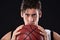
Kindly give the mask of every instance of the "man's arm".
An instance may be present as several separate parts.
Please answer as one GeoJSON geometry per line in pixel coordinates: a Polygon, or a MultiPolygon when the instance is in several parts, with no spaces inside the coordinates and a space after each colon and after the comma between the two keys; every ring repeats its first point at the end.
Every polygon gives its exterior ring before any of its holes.
{"type": "Polygon", "coordinates": [[[53,31],[53,36],[54,40],[60,40],[60,35],[58,33],[54,32],[53,31]]]}
{"type": "MultiPolygon", "coordinates": [[[[11,31],[9,32],[3,36],[0,40],[11,40],[11,31]]],[[[12,33],[17,34],[19,33],[13,33],[15,32],[23,27],[23,25],[20,25],[20,26],[16,28],[16,30],[12,33]]]]}
{"type": "Polygon", "coordinates": [[[11,31],[9,32],[0,39],[2,40],[10,40],[11,38],[11,31]]]}

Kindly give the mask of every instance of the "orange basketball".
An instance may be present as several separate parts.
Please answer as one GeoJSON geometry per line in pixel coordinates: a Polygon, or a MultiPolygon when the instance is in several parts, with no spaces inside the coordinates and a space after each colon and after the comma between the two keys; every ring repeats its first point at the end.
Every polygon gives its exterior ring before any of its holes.
{"type": "Polygon", "coordinates": [[[38,28],[37,26],[33,25],[27,25],[23,26],[23,28],[17,31],[21,33],[20,34],[16,36],[16,40],[43,40],[43,36],[39,33],[41,32],[38,28]]]}

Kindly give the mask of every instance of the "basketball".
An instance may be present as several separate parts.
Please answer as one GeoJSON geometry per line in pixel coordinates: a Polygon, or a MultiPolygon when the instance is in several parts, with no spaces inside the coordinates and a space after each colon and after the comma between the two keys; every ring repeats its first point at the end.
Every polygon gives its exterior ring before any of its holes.
{"type": "Polygon", "coordinates": [[[41,32],[38,28],[37,26],[33,25],[24,25],[22,29],[21,29],[17,31],[21,33],[20,34],[16,36],[16,40],[43,40],[43,36],[39,33],[41,32]]]}

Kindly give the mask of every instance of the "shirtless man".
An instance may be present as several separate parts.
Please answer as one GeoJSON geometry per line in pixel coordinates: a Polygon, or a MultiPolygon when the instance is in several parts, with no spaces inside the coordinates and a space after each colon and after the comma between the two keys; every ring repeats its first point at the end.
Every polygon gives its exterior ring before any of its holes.
{"type": "MultiPolygon", "coordinates": [[[[39,18],[43,17],[42,16],[41,6],[41,2],[38,0],[23,0],[21,7],[21,17],[23,18],[24,22],[24,24],[17,27],[13,32],[13,35],[11,30],[10,32],[9,32],[0,39],[3,40],[15,40],[16,36],[17,35],[21,32],[17,32],[20,28],[21,30],[23,26],[28,24],[32,24],[37,26],[39,30],[43,31],[39,33],[43,35],[45,40],[52,40],[51,35],[51,30],[47,30],[42,27],[43,26],[38,25],[39,18]],[[12,33],[12,38],[11,36],[12,33]],[[30,1],[31,1],[31,2],[30,3],[30,1]]],[[[53,31],[52,34],[54,40],[60,40],[60,35],[57,33],[53,31]]]]}

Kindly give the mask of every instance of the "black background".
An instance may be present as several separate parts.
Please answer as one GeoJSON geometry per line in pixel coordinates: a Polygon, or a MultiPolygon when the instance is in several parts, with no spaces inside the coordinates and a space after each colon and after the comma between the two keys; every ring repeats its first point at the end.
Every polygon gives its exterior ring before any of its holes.
{"type": "MultiPolygon", "coordinates": [[[[15,29],[16,27],[22,24],[23,24],[22,17],[21,19],[19,12],[21,11],[19,9],[21,8],[19,8],[22,1],[20,0],[0,0],[0,38],[8,32],[15,29]]],[[[60,12],[59,1],[55,0],[43,0],[41,1],[42,3],[42,13],[43,13],[42,17],[39,22],[39,24],[45,28],[55,31],[60,34],[60,12]]]]}

